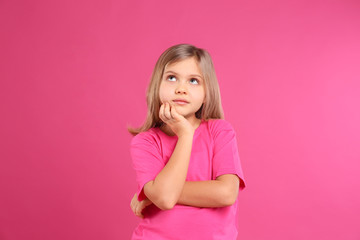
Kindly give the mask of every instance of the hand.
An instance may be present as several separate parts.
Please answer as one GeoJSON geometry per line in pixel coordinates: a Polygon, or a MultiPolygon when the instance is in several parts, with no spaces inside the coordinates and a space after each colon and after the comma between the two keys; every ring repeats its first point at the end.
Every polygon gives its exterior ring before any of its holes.
{"type": "Polygon", "coordinates": [[[190,134],[194,134],[194,128],[188,120],[181,115],[176,111],[175,106],[167,102],[166,102],[160,106],[159,116],[162,121],[169,126],[174,133],[179,137],[183,135],[190,134]]]}
{"type": "Polygon", "coordinates": [[[130,205],[131,209],[137,217],[144,218],[143,214],[142,213],[143,209],[152,204],[152,202],[147,198],[142,201],[138,201],[137,196],[136,192],[135,194],[131,201],[130,205]]]}

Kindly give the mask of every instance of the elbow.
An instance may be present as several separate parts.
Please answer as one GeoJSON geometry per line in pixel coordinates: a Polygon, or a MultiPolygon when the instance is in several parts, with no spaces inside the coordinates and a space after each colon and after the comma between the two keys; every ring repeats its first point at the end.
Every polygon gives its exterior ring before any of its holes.
{"type": "Polygon", "coordinates": [[[160,194],[152,195],[148,194],[148,197],[153,203],[155,205],[162,210],[169,210],[173,208],[176,204],[177,202],[175,198],[171,198],[169,195],[165,194],[160,194]]]}
{"type": "Polygon", "coordinates": [[[165,198],[161,198],[163,199],[159,199],[155,205],[162,210],[169,210],[173,209],[174,205],[175,207],[176,202],[172,200],[165,198]]]}
{"type": "Polygon", "coordinates": [[[224,200],[223,205],[225,206],[229,206],[233,205],[236,201],[237,198],[236,198],[232,196],[231,196],[229,197],[228,197],[224,200]]]}
{"type": "Polygon", "coordinates": [[[238,189],[233,189],[229,188],[224,190],[222,201],[222,204],[224,207],[233,205],[236,201],[238,196],[238,189]]]}
{"type": "Polygon", "coordinates": [[[156,206],[162,210],[169,210],[173,208],[176,204],[178,199],[174,194],[169,194],[168,191],[162,189],[154,188],[152,184],[153,184],[153,180],[150,184],[146,184],[144,188],[144,192],[145,194],[156,206]]]}
{"type": "Polygon", "coordinates": [[[157,203],[159,204],[157,205],[160,209],[165,210],[169,210],[173,209],[176,204],[178,200],[178,198],[175,193],[170,193],[167,191],[160,191],[160,193],[158,196],[157,203]]]}
{"type": "Polygon", "coordinates": [[[162,194],[158,196],[154,199],[153,203],[159,208],[162,210],[170,210],[175,206],[177,202],[175,198],[165,194],[162,194]]]}

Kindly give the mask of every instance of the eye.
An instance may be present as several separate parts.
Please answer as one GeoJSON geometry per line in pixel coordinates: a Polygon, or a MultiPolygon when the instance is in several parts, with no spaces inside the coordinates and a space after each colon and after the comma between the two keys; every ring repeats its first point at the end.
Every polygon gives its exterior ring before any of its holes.
{"type": "Polygon", "coordinates": [[[175,76],[171,75],[170,75],[166,78],[170,81],[177,81],[176,80],[175,76]],[[175,80],[173,80],[173,79],[174,79],[175,80]]]}
{"type": "Polygon", "coordinates": [[[196,78],[192,78],[190,81],[190,83],[191,83],[195,85],[199,84],[199,82],[196,78]]]}

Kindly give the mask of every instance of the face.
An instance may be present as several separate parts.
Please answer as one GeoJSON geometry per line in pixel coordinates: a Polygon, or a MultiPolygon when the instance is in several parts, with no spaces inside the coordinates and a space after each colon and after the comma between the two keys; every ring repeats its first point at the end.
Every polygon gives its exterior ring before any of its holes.
{"type": "Polygon", "coordinates": [[[170,64],[165,67],[163,77],[162,76],[159,92],[161,104],[167,101],[175,105],[175,108],[179,114],[183,115],[186,118],[194,118],[196,113],[201,107],[205,100],[205,85],[201,71],[195,58],[191,57],[172,64],[170,64]]]}

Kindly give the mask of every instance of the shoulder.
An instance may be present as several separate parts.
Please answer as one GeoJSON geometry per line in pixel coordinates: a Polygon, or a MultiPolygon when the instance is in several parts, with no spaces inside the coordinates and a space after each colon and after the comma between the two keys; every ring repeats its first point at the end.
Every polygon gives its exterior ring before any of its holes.
{"type": "Polygon", "coordinates": [[[161,160],[162,152],[161,143],[157,135],[156,129],[150,129],[146,131],[138,133],[138,134],[132,137],[130,144],[130,154],[132,158],[133,163],[136,168],[140,167],[139,166],[138,164],[144,164],[144,161],[150,159],[156,159],[161,160]]]}
{"type": "Polygon", "coordinates": [[[141,144],[145,145],[150,144],[155,144],[159,141],[159,137],[158,132],[156,128],[152,128],[144,132],[141,132],[136,135],[132,137],[130,145],[132,146],[141,144]]]}
{"type": "Polygon", "coordinates": [[[209,121],[208,119],[208,123],[209,131],[214,135],[215,135],[219,133],[224,131],[228,131],[235,132],[233,127],[231,123],[224,119],[210,119],[209,121]]]}

